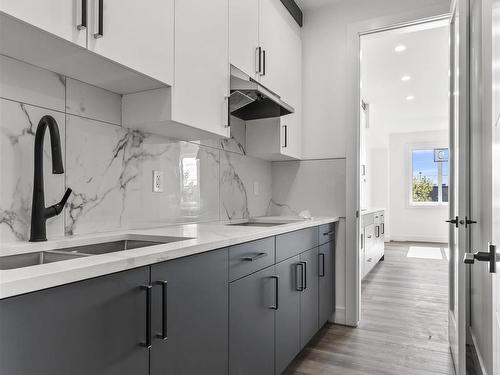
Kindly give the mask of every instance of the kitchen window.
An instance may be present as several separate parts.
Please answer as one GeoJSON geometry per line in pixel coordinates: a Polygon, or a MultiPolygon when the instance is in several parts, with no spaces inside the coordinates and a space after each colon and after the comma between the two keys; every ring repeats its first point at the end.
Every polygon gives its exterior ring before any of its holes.
{"type": "Polygon", "coordinates": [[[449,192],[449,152],[448,148],[421,148],[411,150],[411,171],[410,194],[410,205],[417,206],[429,206],[444,205],[448,204],[449,192]]]}

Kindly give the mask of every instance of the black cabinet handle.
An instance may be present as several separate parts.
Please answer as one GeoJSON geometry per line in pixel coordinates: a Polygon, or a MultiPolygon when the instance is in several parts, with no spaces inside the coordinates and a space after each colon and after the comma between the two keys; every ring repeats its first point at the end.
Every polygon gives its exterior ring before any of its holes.
{"type": "Polygon", "coordinates": [[[80,30],[85,30],[87,27],[87,21],[88,17],[87,16],[87,0],[81,0],[81,20],[80,24],[77,25],[77,29],[80,30]]]}
{"type": "Polygon", "coordinates": [[[262,49],[261,47],[257,47],[256,50],[256,73],[260,74],[262,70],[262,49]]]}
{"type": "Polygon", "coordinates": [[[275,280],[275,303],[272,307],[271,305],[271,309],[278,310],[279,308],[279,277],[278,275],[271,276],[271,278],[275,280]]]}
{"type": "Polygon", "coordinates": [[[323,253],[319,253],[320,267],[319,277],[325,277],[325,254],[323,253]]]}
{"type": "Polygon", "coordinates": [[[266,74],[266,51],[264,50],[262,50],[262,74],[260,75],[265,76],[266,74]]]}
{"type": "Polygon", "coordinates": [[[150,285],[144,285],[140,287],[146,291],[146,338],[145,342],[142,343],[143,346],[147,348],[151,348],[152,341],[151,332],[151,323],[152,319],[151,317],[152,309],[151,305],[152,301],[152,286],[150,285]]]}
{"type": "Polygon", "coordinates": [[[252,257],[245,257],[241,259],[245,261],[249,261],[251,262],[264,257],[268,255],[268,253],[266,252],[261,252],[252,257]]]}
{"type": "Polygon", "coordinates": [[[361,234],[361,242],[360,240],[361,244],[361,249],[365,248],[364,247],[364,234],[361,234]]]}
{"type": "Polygon", "coordinates": [[[168,337],[167,331],[168,323],[167,307],[168,303],[168,282],[166,281],[157,281],[157,284],[161,286],[162,290],[162,329],[161,333],[156,336],[162,340],[166,340],[168,337]]]}
{"type": "Polygon", "coordinates": [[[283,125],[284,133],[284,145],[281,147],[286,148],[287,146],[288,140],[287,142],[288,136],[287,125],[283,125]]]}
{"type": "Polygon", "coordinates": [[[103,37],[103,6],[104,0],[96,0],[98,1],[97,18],[97,31],[98,32],[94,33],[94,39],[98,39],[103,37]]]}
{"type": "Polygon", "coordinates": [[[332,231],[325,232],[324,231],[323,236],[327,236],[333,234],[334,233],[333,229],[332,231]]]}
{"type": "Polygon", "coordinates": [[[295,265],[296,267],[296,290],[299,291],[303,291],[304,289],[303,282],[304,266],[303,262],[300,262],[295,265]],[[299,271],[300,273],[300,279],[299,278],[299,271]],[[299,283],[299,279],[300,281],[300,285],[299,283]]]}
{"type": "Polygon", "coordinates": [[[307,262],[301,262],[304,264],[303,281],[303,290],[306,290],[307,288],[307,262]]]}

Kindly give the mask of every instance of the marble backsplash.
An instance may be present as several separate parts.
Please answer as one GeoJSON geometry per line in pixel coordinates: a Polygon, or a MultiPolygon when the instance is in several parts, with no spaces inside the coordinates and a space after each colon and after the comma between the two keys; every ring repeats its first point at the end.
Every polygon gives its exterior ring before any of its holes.
{"type": "Polygon", "coordinates": [[[244,150],[244,124],[234,122],[235,139],[200,142],[184,142],[121,127],[121,96],[86,84],[0,55],[0,242],[25,241],[29,235],[32,191],[34,135],[39,119],[47,113],[55,118],[59,126],[65,158],[65,175],[52,175],[49,136],[46,136],[44,157],[46,205],[54,204],[61,198],[67,186],[74,191],[63,213],[47,222],[47,235],[52,238],[66,235],[145,227],[170,223],[221,220],[265,215],[271,199],[271,163],[246,156],[244,150]],[[152,193],[153,170],[163,171],[164,175],[164,188],[162,193],[152,193]]]}

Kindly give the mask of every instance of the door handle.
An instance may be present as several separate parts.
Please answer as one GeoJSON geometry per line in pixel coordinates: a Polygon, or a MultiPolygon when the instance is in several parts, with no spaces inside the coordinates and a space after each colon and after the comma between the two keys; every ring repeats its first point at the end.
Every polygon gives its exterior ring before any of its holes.
{"type": "Polygon", "coordinates": [[[489,243],[488,245],[489,251],[487,252],[465,253],[464,258],[464,264],[474,264],[476,260],[484,262],[489,262],[489,273],[496,273],[496,263],[500,261],[500,254],[497,254],[496,245],[489,243]]]}
{"type": "Polygon", "coordinates": [[[262,70],[262,47],[257,47],[256,50],[256,73],[260,74],[262,70]]]}
{"type": "Polygon", "coordinates": [[[284,134],[284,142],[282,146],[282,148],[287,148],[288,142],[288,134],[287,125],[283,125],[282,128],[283,126],[284,134]]]}
{"type": "Polygon", "coordinates": [[[262,50],[262,71],[261,75],[264,76],[266,75],[266,51],[264,50],[262,50]]]}
{"type": "Polygon", "coordinates": [[[162,290],[162,329],[161,333],[157,334],[156,336],[162,340],[166,340],[168,337],[167,329],[168,325],[168,317],[167,313],[168,303],[168,282],[166,281],[157,281],[157,283],[156,284],[161,286],[162,290]]]}
{"type": "Polygon", "coordinates": [[[96,8],[97,15],[97,19],[96,21],[97,25],[97,29],[95,33],[94,34],[94,39],[98,39],[103,37],[103,7],[104,0],[96,0],[97,2],[97,10],[96,8]]]}
{"type": "Polygon", "coordinates": [[[77,29],[81,31],[81,30],[85,30],[87,27],[87,0],[81,0],[81,20],[80,24],[77,25],[77,29]]]}
{"type": "Polygon", "coordinates": [[[459,219],[457,215],[455,218],[455,219],[446,220],[447,223],[454,224],[457,229],[459,226],[459,219]]]}
{"type": "Polygon", "coordinates": [[[275,280],[275,301],[274,306],[272,306],[269,308],[276,310],[280,309],[279,308],[279,277],[278,275],[274,275],[270,277],[275,280]]]}
{"type": "Polygon", "coordinates": [[[152,343],[151,330],[151,319],[152,321],[151,314],[152,310],[151,306],[152,300],[152,286],[150,285],[142,285],[141,288],[146,291],[146,337],[145,341],[141,343],[141,345],[147,348],[151,348],[152,343]]]}
{"type": "Polygon", "coordinates": [[[300,262],[304,264],[303,281],[303,290],[306,290],[307,288],[307,262],[303,261],[305,262],[300,262]]]}

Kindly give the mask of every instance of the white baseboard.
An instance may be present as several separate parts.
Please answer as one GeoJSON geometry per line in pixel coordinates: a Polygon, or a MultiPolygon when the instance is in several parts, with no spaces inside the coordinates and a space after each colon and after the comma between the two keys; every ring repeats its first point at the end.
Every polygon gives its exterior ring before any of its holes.
{"type": "Polygon", "coordinates": [[[336,309],[334,313],[332,315],[329,320],[329,322],[342,325],[346,325],[346,314],[345,307],[336,307],[336,309]]]}
{"type": "Polygon", "coordinates": [[[448,238],[446,237],[436,237],[420,236],[407,235],[403,236],[392,236],[390,237],[390,241],[401,242],[424,242],[443,243],[448,243],[448,238]]]}

